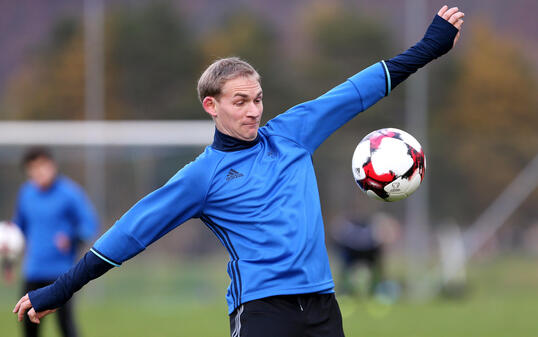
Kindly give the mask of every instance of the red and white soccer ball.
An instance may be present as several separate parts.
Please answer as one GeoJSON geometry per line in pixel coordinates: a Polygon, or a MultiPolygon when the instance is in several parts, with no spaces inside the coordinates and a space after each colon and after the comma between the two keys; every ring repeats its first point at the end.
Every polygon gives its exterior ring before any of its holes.
{"type": "Polygon", "coordinates": [[[22,233],[18,226],[10,222],[0,221],[0,257],[11,261],[17,259],[21,255],[24,248],[25,241],[22,233]]]}
{"type": "Polygon", "coordinates": [[[352,160],[352,167],[355,180],[358,185],[370,198],[385,201],[395,201],[403,199],[409,196],[418,188],[424,177],[426,162],[423,150],[419,142],[411,135],[401,130],[394,128],[386,128],[372,132],[362,139],[356,148],[352,160]]]}

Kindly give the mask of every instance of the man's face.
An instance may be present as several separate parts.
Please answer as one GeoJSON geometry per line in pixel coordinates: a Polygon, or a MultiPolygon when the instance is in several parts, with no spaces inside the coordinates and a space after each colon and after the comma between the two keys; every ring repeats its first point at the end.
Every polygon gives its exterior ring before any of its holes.
{"type": "Polygon", "coordinates": [[[262,95],[262,90],[259,82],[254,76],[248,77],[237,77],[226,82],[219,97],[205,97],[203,101],[204,108],[214,119],[218,130],[223,133],[238,139],[250,141],[256,138],[263,110],[262,95]]]}
{"type": "Polygon", "coordinates": [[[26,171],[28,178],[36,184],[39,188],[44,189],[48,188],[53,182],[57,173],[57,168],[55,164],[52,160],[45,157],[39,157],[34,160],[30,162],[26,165],[26,171]]]}

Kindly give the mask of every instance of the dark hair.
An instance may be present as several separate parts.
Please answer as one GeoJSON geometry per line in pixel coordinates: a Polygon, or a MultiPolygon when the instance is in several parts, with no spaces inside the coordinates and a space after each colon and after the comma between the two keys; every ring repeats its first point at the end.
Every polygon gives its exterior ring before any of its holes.
{"type": "Polygon", "coordinates": [[[46,147],[42,146],[36,146],[28,149],[25,153],[22,158],[21,166],[24,168],[30,163],[37,159],[42,158],[48,159],[52,161],[54,160],[50,149],[46,147]]]}

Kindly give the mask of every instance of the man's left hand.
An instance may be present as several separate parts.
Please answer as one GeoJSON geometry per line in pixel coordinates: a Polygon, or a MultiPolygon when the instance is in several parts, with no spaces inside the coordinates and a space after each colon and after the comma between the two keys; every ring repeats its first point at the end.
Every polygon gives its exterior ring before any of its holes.
{"type": "Polygon", "coordinates": [[[31,302],[29,298],[28,294],[25,294],[18,302],[14,308],[13,313],[17,314],[19,322],[23,320],[25,314],[27,310],[29,312],[27,314],[31,322],[38,324],[40,323],[40,319],[45,316],[56,311],[58,309],[47,310],[40,312],[36,312],[32,306],[31,302]]]}
{"type": "Polygon", "coordinates": [[[461,31],[461,28],[463,24],[464,23],[463,18],[465,14],[463,12],[459,11],[458,7],[453,7],[449,9],[448,6],[444,5],[439,11],[437,14],[441,17],[446,20],[459,30],[454,40],[453,47],[459,39],[461,31]]]}

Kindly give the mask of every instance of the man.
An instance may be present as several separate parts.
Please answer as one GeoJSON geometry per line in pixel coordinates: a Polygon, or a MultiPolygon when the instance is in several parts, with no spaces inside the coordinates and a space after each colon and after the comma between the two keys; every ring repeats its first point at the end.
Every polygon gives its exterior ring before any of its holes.
{"type": "Polygon", "coordinates": [[[463,15],[458,9],[444,6],[438,13],[423,40],[407,51],[390,60],[374,64],[317,99],[296,106],[259,128],[263,107],[259,74],[248,64],[236,58],[218,60],[207,68],[199,80],[198,91],[203,108],[216,121],[215,141],[194,161],[187,165],[163,186],[138,202],[106,233],[95,244],[79,263],[50,286],[31,292],[20,299],[14,309],[20,320],[28,309],[28,315],[35,322],[58,307],[86,283],[137,254],[150,244],[189,218],[199,217],[217,236],[229,252],[231,258],[228,267],[231,283],[226,296],[229,308],[231,336],[253,337],[343,336],[342,320],[334,294],[334,287],[324,241],[324,230],[316,181],[311,157],[316,148],[336,129],[386,95],[398,84],[419,68],[448,51],[457,39],[463,15]]]}
{"type": "MultiPolygon", "coordinates": [[[[46,286],[50,284],[73,266],[81,242],[92,240],[95,235],[97,228],[97,218],[92,205],[80,187],[68,178],[58,174],[57,166],[49,150],[42,147],[31,148],[24,156],[22,163],[29,180],[21,186],[19,193],[13,222],[21,228],[26,240],[26,249],[23,270],[25,282],[24,293],[46,286]]],[[[67,301],[58,311],[58,320],[63,336],[70,337],[77,336],[77,330],[73,317],[71,301],[67,301]]],[[[26,318],[24,328],[25,336],[38,336],[38,325],[26,318]]]]}

